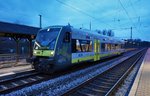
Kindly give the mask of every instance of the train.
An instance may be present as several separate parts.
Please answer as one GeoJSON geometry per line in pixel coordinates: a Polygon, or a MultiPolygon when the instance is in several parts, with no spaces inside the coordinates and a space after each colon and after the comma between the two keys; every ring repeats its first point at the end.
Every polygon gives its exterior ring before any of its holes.
{"type": "Polygon", "coordinates": [[[124,43],[124,41],[122,40],[116,39],[118,38],[103,35],[98,33],[98,32],[85,29],[77,28],[75,28],[69,25],[54,25],[56,26],[51,26],[44,28],[41,29],[37,34],[33,48],[33,56],[31,60],[32,65],[35,70],[46,73],[52,73],[58,70],[64,69],[69,67],[73,65],[80,64],[86,62],[93,62],[102,60],[102,59],[118,55],[122,54],[124,51],[124,47],[123,49],[124,43]]]}

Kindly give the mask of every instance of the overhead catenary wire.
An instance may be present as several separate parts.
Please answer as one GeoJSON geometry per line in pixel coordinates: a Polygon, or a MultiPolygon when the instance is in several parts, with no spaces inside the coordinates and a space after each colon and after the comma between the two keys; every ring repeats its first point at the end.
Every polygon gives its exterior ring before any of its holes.
{"type": "MultiPolygon", "coordinates": [[[[105,22],[101,21],[97,18],[89,14],[87,12],[84,11],[79,8],[75,7],[69,4],[65,3],[66,2],[60,1],[60,0],[56,0],[58,2],[68,7],[73,9],[74,10],[83,14],[97,21],[100,21],[102,23],[102,22],[105,23],[107,26],[108,24],[106,24],[105,22]]],[[[133,23],[134,26],[134,24],[132,20],[133,18],[136,18],[136,17],[131,18],[121,2],[122,7],[124,8],[125,11],[126,11],[126,14],[127,14],[128,18],[130,18],[130,21],[133,23]]],[[[113,22],[113,20],[109,22],[113,22]]],[[[111,29],[115,29],[111,27],[111,29]]],[[[119,20],[119,19],[118,19],[119,20]]],[[[110,26],[110,25],[109,26],[110,26]]],[[[120,28],[119,29],[120,29],[120,28]]]]}
{"type": "Polygon", "coordinates": [[[138,27],[139,28],[137,29],[139,33],[140,32],[140,28],[141,24],[140,19],[141,17],[138,15],[136,10],[131,0],[129,0],[129,2],[133,10],[133,11],[135,14],[137,18],[137,23],[138,27]]]}
{"type": "MultiPolygon", "coordinates": [[[[131,25],[131,29],[134,28],[138,31],[136,32],[140,32],[140,30],[138,30],[135,24],[132,20],[131,17],[130,17],[128,12],[122,3],[121,0],[118,0],[121,6],[125,12],[128,17],[130,21],[133,25],[133,28],[131,25]]],[[[131,3],[131,2],[130,1],[130,3],[131,3]]],[[[132,4],[131,5],[132,7],[132,4]]]]}
{"type": "MultiPolygon", "coordinates": [[[[94,20],[96,20],[96,21],[107,25],[109,25],[105,23],[107,22],[103,21],[99,20],[101,19],[94,17],[96,16],[93,16],[87,12],[73,5],[72,4],[72,3],[59,0],[55,0],[61,4],[74,10],[91,18],[94,20]]],[[[127,16],[130,22],[131,22],[131,26],[128,27],[127,26],[125,27],[121,26],[123,27],[120,26],[120,28],[116,28],[110,27],[110,29],[118,30],[116,29],[121,30],[127,30],[131,29],[131,27],[136,29],[137,31],[137,25],[136,25],[134,21],[133,23],[133,18],[135,22],[135,18],[136,19],[140,18],[138,16],[130,17],[130,14],[129,13],[121,1],[122,0],[119,0],[121,6],[125,12],[125,13],[127,16]],[[127,27],[128,29],[125,28],[127,27]]],[[[117,19],[115,20],[122,21],[122,20],[125,21],[125,19],[121,18],[123,19],[119,18],[121,19],[117,19]]],[[[128,4],[132,7],[133,4],[131,5],[132,4],[128,4]]],[[[113,22],[113,20],[111,21],[108,23],[112,22],[113,22]]],[[[79,24],[83,26],[83,22],[82,24],[79,24]]],[[[95,26],[97,26],[96,24],[95,26]]],[[[139,30],[138,31],[139,33],[139,30]]]]}
{"type": "Polygon", "coordinates": [[[106,23],[99,19],[93,16],[82,10],[71,5],[59,0],[55,0],[58,2],[68,7],[69,7],[74,10],[81,13],[82,14],[83,14],[95,20],[101,22],[99,23],[104,23],[110,27],[112,26],[110,24],[106,23]]]}
{"type": "Polygon", "coordinates": [[[135,25],[130,17],[128,12],[122,3],[121,0],[118,0],[121,6],[125,12],[130,21],[133,25],[135,25]]]}

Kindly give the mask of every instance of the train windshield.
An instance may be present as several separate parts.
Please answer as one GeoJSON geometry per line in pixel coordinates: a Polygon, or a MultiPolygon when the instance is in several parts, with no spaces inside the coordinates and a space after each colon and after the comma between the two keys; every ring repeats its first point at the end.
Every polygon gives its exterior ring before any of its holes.
{"type": "Polygon", "coordinates": [[[51,28],[47,29],[39,31],[39,33],[37,35],[36,40],[36,44],[39,46],[36,47],[35,45],[35,49],[45,49],[54,50],[55,45],[59,32],[61,28],[51,28]]]}

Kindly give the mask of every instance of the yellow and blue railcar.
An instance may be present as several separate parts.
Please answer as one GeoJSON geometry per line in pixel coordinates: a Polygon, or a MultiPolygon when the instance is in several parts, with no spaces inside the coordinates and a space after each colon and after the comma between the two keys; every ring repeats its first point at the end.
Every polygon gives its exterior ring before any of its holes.
{"type": "Polygon", "coordinates": [[[116,55],[118,55],[124,52],[123,45],[124,44],[122,40],[119,40],[113,37],[111,37],[105,36],[100,34],[95,31],[81,29],[77,29],[70,26],[50,26],[45,28],[44,28],[39,31],[36,38],[33,50],[33,54],[32,63],[34,68],[39,71],[46,72],[46,73],[53,72],[57,70],[63,69],[70,66],[75,64],[79,64],[82,62],[88,62],[88,61],[92,62],[96,61],[116,55]]]}

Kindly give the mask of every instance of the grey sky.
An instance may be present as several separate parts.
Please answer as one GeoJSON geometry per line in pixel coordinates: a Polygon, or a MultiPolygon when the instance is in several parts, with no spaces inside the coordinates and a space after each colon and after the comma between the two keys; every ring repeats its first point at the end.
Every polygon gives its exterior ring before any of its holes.
{"type": "Polygon", "coordinates": [[[69,23],[68,22],[73,26],[77,28],[83,27],[89,29],[89,24],[91,21],[92,25],[92,30],[101,29],[99,30],[108,29],[114,29],[115,35],[116,37],[125,38],[130,38],[130,29],[127,28],[133,27],[133,38],[136,39],[140,39],[148,41],[150,41],[150,34],[149,30],[150,28],[149,24],[150,22],[149,17],[150,13],[149,8],[150,10],[150,1],[146,0],[0,0],[0,21],[2,21],[16,23],[33,26],[39,26],[39,16],[37,15],[41,14],[42,16],[42,26],[44,27],[52,25],[66,25],[69,23]]]}

